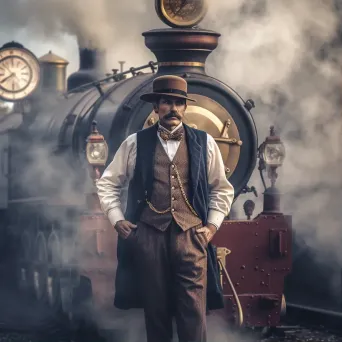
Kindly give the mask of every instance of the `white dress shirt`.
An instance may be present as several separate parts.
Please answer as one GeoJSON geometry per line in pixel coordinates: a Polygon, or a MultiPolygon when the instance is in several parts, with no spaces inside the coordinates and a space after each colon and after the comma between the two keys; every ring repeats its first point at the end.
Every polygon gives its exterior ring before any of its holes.
{"type": "MultiPolygon", "coordinates": [[[[137,134],[135,133],[127,137],[117,151],[111,163],[110,163],[97,183],[98,194],[102,209],[108,217],[112,225],[115,226],[116,222],[125,219],[124,214],[127,204],[128,186],[130,181],[133,177],[136,163],[137,141],[137,134]]],[[[230,182],[226,179],[225,169],[220,151],[213,137],[207,134],[207,162],[209,193],[209,208],[207,221],[219,228],[225,216],[229,215],[234,196],[234,189],[230,182]]],[[[179,147],[180,141],[172,140],[164,141],[160,136],[158,131],[158,137],[170,160],[172,161],[179,147]]],[[[182,123],[172,131],[172,133],[181,127],[182,123]]]]}

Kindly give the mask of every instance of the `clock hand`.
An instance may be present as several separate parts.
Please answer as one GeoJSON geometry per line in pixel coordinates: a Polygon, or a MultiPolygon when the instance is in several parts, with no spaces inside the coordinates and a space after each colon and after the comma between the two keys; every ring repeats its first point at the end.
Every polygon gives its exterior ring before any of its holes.
{"type": "Polygon", "coordinates": [[[10,75],[3,79],[0,83],[1,84],[5,82],[12,77],[15,76],[15,73],[11,73],[10,75]]]}

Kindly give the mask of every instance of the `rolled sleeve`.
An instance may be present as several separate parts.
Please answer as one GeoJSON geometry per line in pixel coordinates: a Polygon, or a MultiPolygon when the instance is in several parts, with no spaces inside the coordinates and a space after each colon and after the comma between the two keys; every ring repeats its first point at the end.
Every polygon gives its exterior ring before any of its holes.
{"type": "Polygon", "coordinates": [[[121,145],[117,151],[112,161],[105,170],[101,178],[97,182],[97,192],[102,210],[108,217],[111,223],[115,226],[117,221],[125,219],[123,214],[126,208],[127,200],[124,195],[127,191],[128,184],[132,178],[135,166],[136,158],[136,134],[133,134],[126,139],[121,145]]]}
{"type": "Polygon", "coordinates": [[[234,197],[234,189],[231,183],[226,178],[225,168],[219,148],[213,137],[208,134],[207,154],[208,158],[208,173],[209,195],[209,202],[208,221],[219,228],[225,218],[229,214],[234,197]]]}

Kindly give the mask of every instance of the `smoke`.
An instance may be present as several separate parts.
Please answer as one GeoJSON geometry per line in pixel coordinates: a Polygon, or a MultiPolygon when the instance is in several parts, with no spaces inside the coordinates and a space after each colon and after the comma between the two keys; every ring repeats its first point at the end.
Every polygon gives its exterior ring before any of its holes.
{"type": "MultiPolygon", "coordinates": [[[[123,2],[119,0],[77,0],[73,1],[63,0],[0,0],[0,26],[6,32],[13,34],[20,31],[30,32],[28,39],[34,39],[40,42],[45,41],[57,45],[65,42],[65,35],[74,36],[81,47],[96,47],[107,51],[107,66],[113,68],[117,61],[128,57],[132,67],[138,63],[145,64],[153,58],[152,54],[145,48],[141,33],[149,28],[160,27],[161,23],[154,10],[154,1],[144,0],[127,0],[123,2]]],[[[70,54],[70,60],[74,59],[75,55],[70,54]]]]}
{"type": "MultiPolygon", "coordinates": [[[[220,46],[208,59],[208,73],[224,81],[234,88],[245,98],[251,98],[257,102],[253,114],[258,129],[260,144],[268,134],[269,125],[275,124],[277,130],[285,144],[287,155],[283,166],[279,171],[278,184],[284,194],[282,201],[284,212],[293,215],[293,225],[296,235],[301,240],[303,251],[307,246],[312,250],[311,255],[320,263],[327,265],[334,261],[337,265],[342,263],[342,254],[340,249],[342,216],[340,207],[341,199],[341,154],[340,150],[342,127],[340,103],[341,81],[341,45],[338,41],[341,2],[314,0],[300,0],[228,1],[212,0],[210,4],[210,13],[206,20],[206,26],[221,33],[220,46]]],[[[335,271],[331,273],[331,290],[335,293],[339,291],[335,284],[340,284],[339,266],[336,266],[335,271]]],[[[260,194],[264,190],[259,180],[259,174],[254,174],[249,185],[256,185],[260,194]]],[[[234,205],[242,217],[242,200],[248,199],[244,196],[234,205]]],[[[261,201],[257,201],[255,213],[262,211],[261,201]]],[[[299,256],[302,251],[296,250],[299,256]]]]}

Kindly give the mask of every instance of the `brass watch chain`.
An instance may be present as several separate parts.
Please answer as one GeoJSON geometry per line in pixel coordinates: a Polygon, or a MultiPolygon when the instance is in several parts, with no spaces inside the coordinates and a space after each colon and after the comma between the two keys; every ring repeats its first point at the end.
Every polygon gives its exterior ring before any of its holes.
{"type": "MultiPolygon", "coordinates": [[[[180,176],[176,164],[174,170],[175,170],[177,178],[180,188],[182,195],[182,196],[188,207],[193,214],[198,217],[198,215],[194,209],[191,205],[185,193],[180,176]]],[[[155,208],[151,202],[146,199],[147,204],[149,205],[150,209],[159,214],[164,214],[170,211],[171,211],[171,207],[167,208],[166,210],[160,211],[155,208]]]]}

